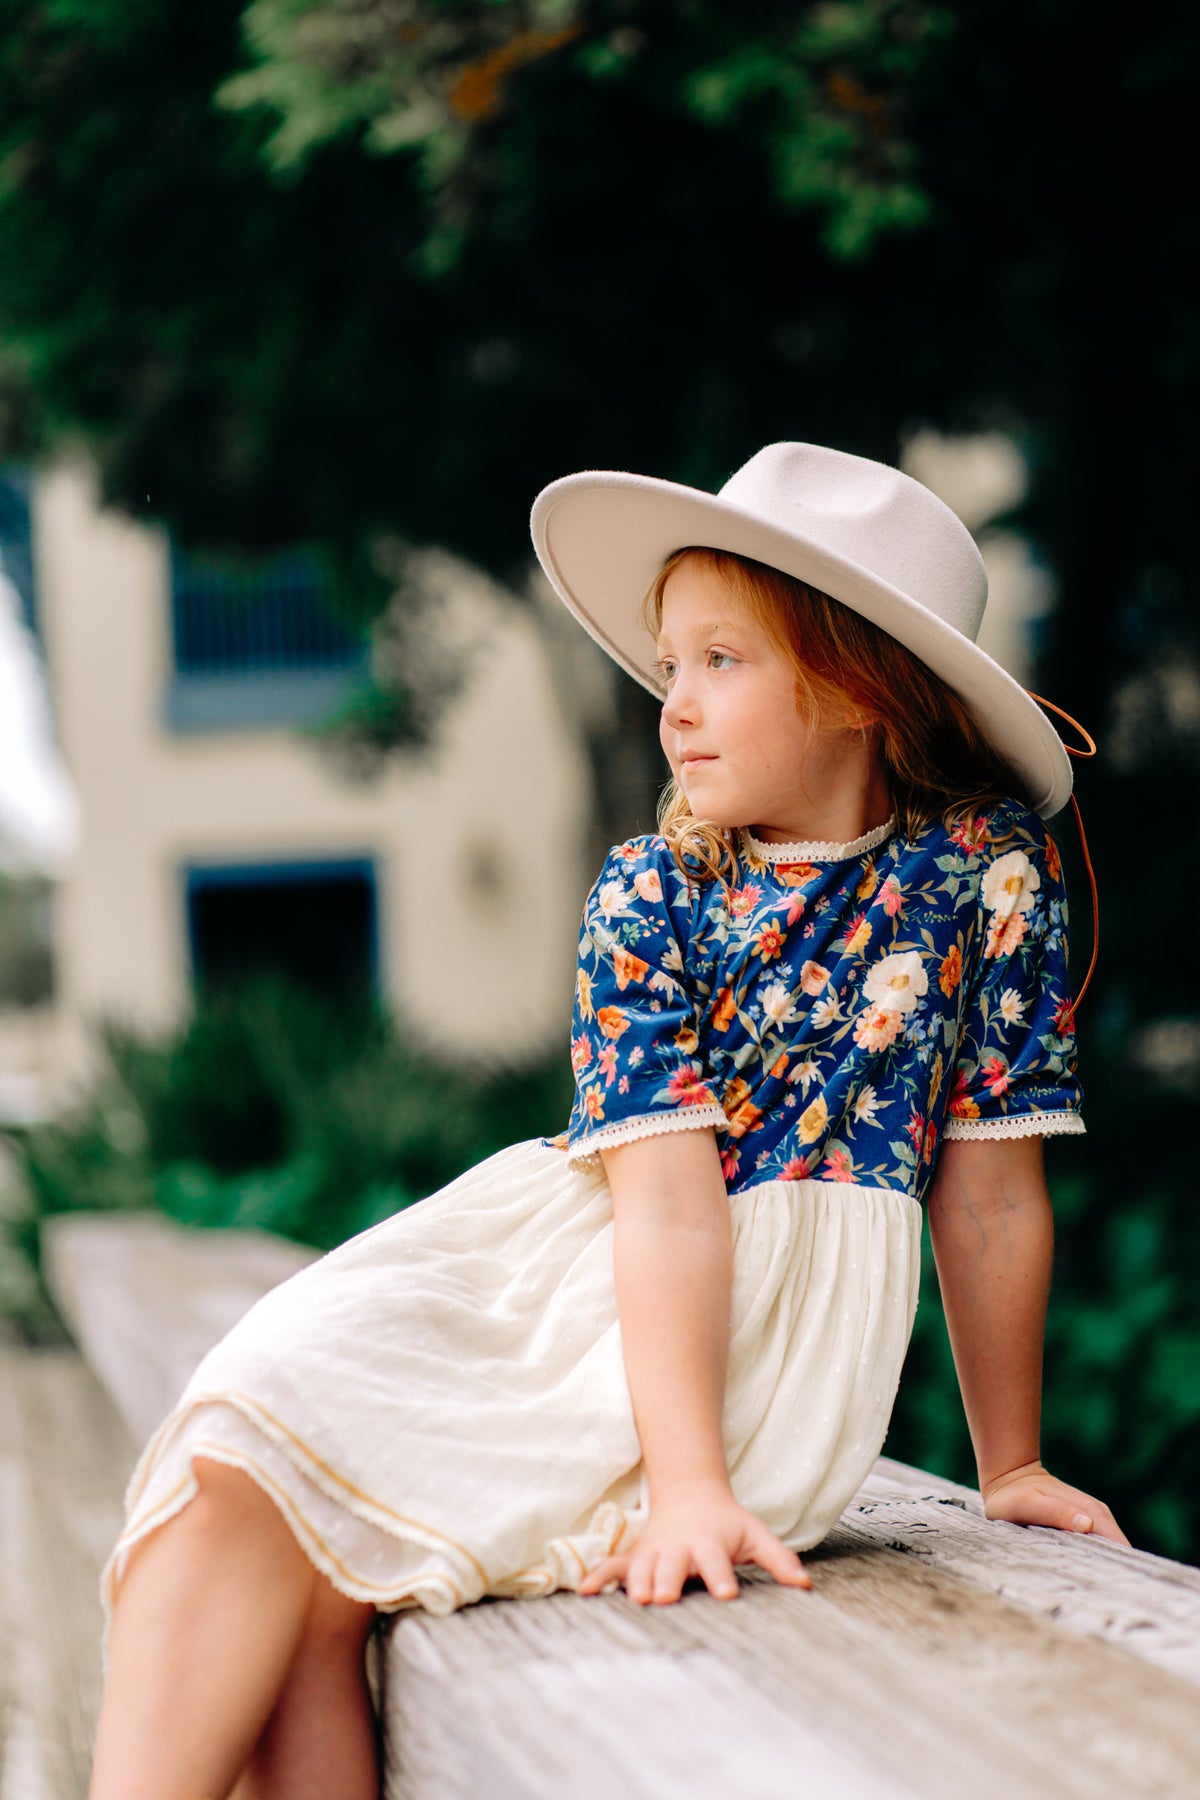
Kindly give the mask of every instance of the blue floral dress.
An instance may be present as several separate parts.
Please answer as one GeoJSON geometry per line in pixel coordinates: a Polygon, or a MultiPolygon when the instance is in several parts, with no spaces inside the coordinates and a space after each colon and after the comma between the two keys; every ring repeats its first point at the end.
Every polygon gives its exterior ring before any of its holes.
{"type": "Polygon", "coordinates": [[[887,824],[848,845],[766,845],[745,832],[734,885],[688,882],[661,836],[638,837],[612,850],[584,908],[570,1052],[578,1090],[565,1142],[574,1161],[637,1136],[703,1125],[717,1129],[730,1194],[762,1181],[805,1178],[877,1186],[924,1198],[943,1137],[996,1137],[1083,1131],[1067,977],[1067,908],[1057,847],[1038,815],[1010,800],[950,832],[938,821],[910,840],[887,824]]]}
{"type": "Polygon", "coordinates": [[[918,1302],[922,1199],[944,1138],[1083,1130],[1066,1007],[1066,907],[1056,849],[1037,816],[1009,801],[951,834],[936,824],[909,841],[889,823],[850,844],[767,845],[745,838],[733,887],[686,880],[660,837],[638,837],[612,851],[585,905],[571,1040],[578,1092],[567,1134],[513,1144],[422,1201],[346,1243],[264,1296],[205,1358],[142,1454],[128,1491],[126,1524],[104,1573],[104,1599],[111,1604],[130,1548],[196,1494],[195,1458],[210,1457],[245,1470],[273,1500],[312,1562],[338,1590],[388,1611],[413,1606],[444,1613],[486,1595],[528,1597],[573,1585],[604,1556],[628,1546],[647,1515],[648,1490],[624,1367],[613,1274],[613,1208],[599,1149],[649,1134],[710,1127],[717,1133],[729,1196],[732,1255],[731,1321],[722,1430],[734,1494],[797,1550],[819,1543],[852,1499],[882,1447],[918,1302]]]}

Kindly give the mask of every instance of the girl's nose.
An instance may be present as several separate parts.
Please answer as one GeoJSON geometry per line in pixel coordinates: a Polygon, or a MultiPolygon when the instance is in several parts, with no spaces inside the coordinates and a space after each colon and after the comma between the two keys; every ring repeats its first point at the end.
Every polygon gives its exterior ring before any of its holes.
{"type": "Polygon", "coordinates": [[[663,704],[662,716],[665,723],[674,729],[695,725],[697,716],[695,695],[690,694],[685,675],[681,671],[676,674],[663,704]]]}

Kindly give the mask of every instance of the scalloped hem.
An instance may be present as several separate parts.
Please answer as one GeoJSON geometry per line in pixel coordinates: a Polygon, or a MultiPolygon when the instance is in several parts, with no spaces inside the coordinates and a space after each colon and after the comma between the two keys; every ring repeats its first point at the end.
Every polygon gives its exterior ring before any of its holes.
{"type": "Polygon", "coordinates": [[[727,1127],[728,1121],[722,1108],[714,1105],[693,1107],[662,1115],[645,1115],[602,1128],[566,1150],[569,1167],[584,1170],[602,1169],[602,1162],[599,1152],[625,1143],[680,1130],[727,1127]]]}
{"type": "Polygon", "coordinates": [[[1005,1139],[1037,1135],[1082,1134],[1087,1130],[1079,1113],[1072,1111],[1010,1115],[990,1119],[972,1119],[952,1118],[947,1120],[943,1133],[943,1140],[964,1139],[1005,1139]]]}

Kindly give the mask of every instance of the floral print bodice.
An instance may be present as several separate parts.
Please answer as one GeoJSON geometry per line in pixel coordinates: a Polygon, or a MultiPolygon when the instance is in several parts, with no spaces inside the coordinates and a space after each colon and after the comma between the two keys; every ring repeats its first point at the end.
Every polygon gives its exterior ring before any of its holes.
{"type": "Polygon", "coordinates": [[[661,836],[642,835],[612,849],[584,905],[571,1038],[576,1094],[568,1131],[556,1141],[576,1163],[633,1137],[712,1125],[730,1193],[764,1181],[811,1178],[898,1189],[922,1200],[943,1138],[1083,1131],[1067,979],[1067,907],[1057,847],[1036,812],[1009,799],[950,831],[938,820],[909,840],[890,821],[850,844],[767,845],[743,831],[734,883],[685,878],[661,836]]]}

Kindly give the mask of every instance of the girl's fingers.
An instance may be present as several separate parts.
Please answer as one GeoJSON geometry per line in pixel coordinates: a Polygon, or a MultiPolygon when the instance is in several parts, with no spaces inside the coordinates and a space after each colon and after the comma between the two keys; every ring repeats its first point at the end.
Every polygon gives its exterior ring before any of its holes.
{"type": "Polygon", "coordinates": [[[787,1547],[765,1527],[759,1526],[758,1530],[748,1535],[747,1547],[749,1557],[781,1584],[811,1588],[812,1580],[796,1552],[787,1547]]]}
{"type": "Polygon", "coordinates": [[[654,1603],[661,1604],[676,1601],[681,1597],[683,1585],[688,1575],[691,1558],[686,1550],[660,1552],[656,1565],[652,1593],[654,1603]]]}
{"type": "Polygon", "coordinates": [[[577,1591],[584,1595],[595,1595],[611,1584],[620,1584],[624,1582],[627,1571],[628,1557],[608,1557],[587,1574],[580,1583],[577,1591]]]}
{"type": "Polygon", "coordinates": [[[738,1597],[739,1584],[732,1562],[720,1544],[707,1544],[696,1550],[694,1559],[696,1571],[713,1597],[724,1600],[738,1597]]]}

